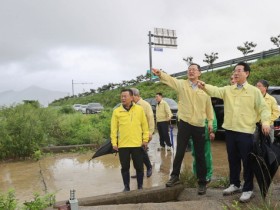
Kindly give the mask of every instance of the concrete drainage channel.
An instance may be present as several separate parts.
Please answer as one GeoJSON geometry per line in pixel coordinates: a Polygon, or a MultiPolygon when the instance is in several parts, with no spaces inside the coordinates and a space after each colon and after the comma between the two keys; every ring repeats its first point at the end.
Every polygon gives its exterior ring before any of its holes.
{"type": "MultiPolygon", "coordinates": [[[[177,201],[177,199],[180,194],[184,189],[184,185],[178,185],[171,188],[166,188],[165,186],[155,187],[147,189],[139,190],[135,190],[128,192],[112,193],[114,194],[95,196],[91,197],[79,198],[78,201],[79,206],[100,206],[104,205],[125,204],[150,203],[161,203],[166,202],[177,201]]],[[[62,210],[69,201],[62,201],[55,203],[54,208],[62,210]]]]}

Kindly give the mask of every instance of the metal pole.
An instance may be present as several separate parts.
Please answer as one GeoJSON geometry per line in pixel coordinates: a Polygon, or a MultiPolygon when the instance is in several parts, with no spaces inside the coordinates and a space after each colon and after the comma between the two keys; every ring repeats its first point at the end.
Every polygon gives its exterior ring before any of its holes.
{"type": "Polygon", "coordinates": [[[72,95],[74,98],[74,81],[72,79],[72,95]]]}
{"type": "Polygon", "coordinates": [[[152,35],[150,30],[149,33],[149,58],[150,72],[150,80],[152,80],[152,46],[151,37],[152,35]]]}

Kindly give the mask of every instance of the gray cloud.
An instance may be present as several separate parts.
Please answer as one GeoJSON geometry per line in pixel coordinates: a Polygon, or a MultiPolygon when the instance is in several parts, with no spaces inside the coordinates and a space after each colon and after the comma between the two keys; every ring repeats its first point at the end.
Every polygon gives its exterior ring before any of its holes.
{"type": "Polygon", "coordinates": [[[0,75],[3,80],[0,85],[0,90],[17,89],[22,89],[34,84],[47,88],[71,92],[71,80],[84,81],[92,81],[94,85],[77,87],[81,91],[100,86],[109,82],[117,82],[134,78],[143,73],[149,68],[148,53],[148,31],[156,27],[176,29],[178,37],[178,49],[164,49],[163,53],[153,52],[153,66],[165,69],[170,73],[181,71],[185,69],[185,64],[181,57],[193,56],[195,61],[203,65],[204,53],[219,52],[219,61],[241,56],[236,47],[246,41],[253,41],[258,44],[256,51],[266,50],[274,47],[269,38],[280,33],[278,25],[279,15],[278,9],[280,4],[278,0],[273,0],[265,3],[260,0],[238,1],[222,1],[214,0],[208,1],[158,0],[154,1],[142,0],[121,0],[117,1],[105,0],[84,0],[80,1],[68,0],[55,0],[41,1],[33,0],[10,1],[0,0],[0,24],[1,28],[0,41],[0,75]]]}

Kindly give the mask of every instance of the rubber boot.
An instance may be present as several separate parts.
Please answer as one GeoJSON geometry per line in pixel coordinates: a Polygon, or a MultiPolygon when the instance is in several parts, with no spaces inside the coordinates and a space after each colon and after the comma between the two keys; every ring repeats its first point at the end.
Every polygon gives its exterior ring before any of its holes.
{"type": "Polygon", "coordinates": [[[127,172],[122,172],[122,176],[124,185],[124,189],[123,192],[131,191],[130,190],[130,175],[129,171],[127,172]]]}
{"type": "Polygon", "coordinates": [[[143,189],[143,181],[144,173],[142,172],[136,172],[137,178],[138,189],[143,189]]]}

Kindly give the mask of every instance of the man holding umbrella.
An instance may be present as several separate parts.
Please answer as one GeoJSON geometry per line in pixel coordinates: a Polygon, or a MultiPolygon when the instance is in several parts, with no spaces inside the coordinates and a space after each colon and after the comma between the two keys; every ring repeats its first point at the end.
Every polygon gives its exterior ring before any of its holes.
{"type": "MultiPolygon", "coordinates": [[[[136,104],[141,106],[144,110],[148,122],[149,132],[149,141],[153,140],[152,139],[152,136],[154,132],[155,124],[154,116],[151,105],[147,102],[141,98],[139,90],[135,88],[131,88],[131,89],[133,93],[133,100],[136,104]]],[[[143,162],[147,169],[147,174],[146,172],[147,177],[150,177],[152,174],[152,166],[148,155],[147,150],[143,149],[143,162]]],[[[135,175],[134,177],[134,175],[130,177],[132,178],[136,178],[137,176],[135,175]]]]}
{"type": "Polygon", "coordinates": [[[129,171],[130,167],[130,161],[132,157],[134,167],[136,170],[137,181],[138,185],[138,189],[143,189],[143,178],[144,174],[143,165],[143,157],[142,146],[146,149],[149,139],[149,130],[147,120],[144,111],[142,107],[133,103],[133,94],[132,90],[128,89],[121,90],[121,101],[122,105],[117,108],[113,111],[111,122],[111,142],[114,150],[118,151],[121,165],[121,172],[123,180],[124,186],[124,191],[130,191],[130,175],[129,171]]]}
{"type": "Polygon", "coordinates": [[[244,62],[239,62],[234,68],[233,72],[236,83],[230,86],[217,87],[206,84],[202,81],[198,81],[198,86],[212,97],[220,98],[224,100],[224,120],[223,127],[226,131],[226,144],[228,156],[230,179],[230,186],[223,191],[223,195],[228,195],[242,191],[242,194],[239,200],[242,202],[248,202],[253,196],[253,173],[249,159],[249,155],[252,151],[253,147],[253,134],[255,130],[257,116],[260,115],[262,126],[262,132],[266,135],[268,135],[270,130],[270,114],[263,97],[258,89],[247,82],[251,70],[248,64],[244,62]],[[240,180],[241,164],[241,160],[243,164],[243,170],[244,184],[242,189],[240,180]]]}

